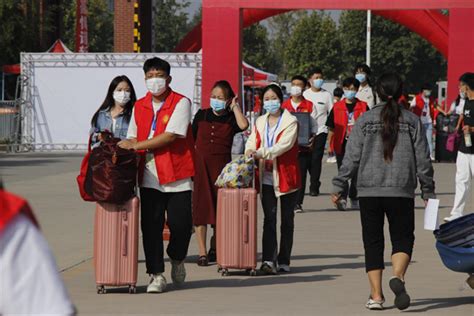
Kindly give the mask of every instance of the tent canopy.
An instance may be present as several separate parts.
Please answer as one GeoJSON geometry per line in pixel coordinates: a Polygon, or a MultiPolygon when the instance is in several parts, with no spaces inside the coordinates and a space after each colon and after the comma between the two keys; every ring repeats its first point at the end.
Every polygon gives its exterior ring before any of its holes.
{"type": "Polygon", "coordinates": [[[242,66],[244,75],[244,81],[248,81],[252,80],[257,81],[267,81],[271,82],[277,80],[277,75],[275,74],[269,73],[252,66],[245,62],[242,62],[242,66]]]}

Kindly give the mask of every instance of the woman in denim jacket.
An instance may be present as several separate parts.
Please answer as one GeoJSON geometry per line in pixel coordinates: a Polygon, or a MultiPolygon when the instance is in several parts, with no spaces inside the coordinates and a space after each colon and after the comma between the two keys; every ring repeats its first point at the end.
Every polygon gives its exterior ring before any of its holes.
{"type": "Polygon", "coordinates": [[[92,125],[90,134],[92,135],[91,142],[92,147],[98,146],[103,137],[102,133],[106,131],[112,133],[115,138],[125,139],[127,134],[128,128],[133,106],[136,100],[136,96],[135,91],[131,82],[127,76],[122,75],[114,78],[110,84],[108,90],[105,100],[94,115],[91,121],[91,125],[92,125]]]}

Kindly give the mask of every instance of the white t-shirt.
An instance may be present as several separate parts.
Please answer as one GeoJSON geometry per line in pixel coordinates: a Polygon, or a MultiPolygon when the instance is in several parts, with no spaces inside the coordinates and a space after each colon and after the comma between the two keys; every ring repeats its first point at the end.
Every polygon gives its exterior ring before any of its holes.
{"type": "Polygon", "coordinates": [[[449,112],[454,113],[455,111],[455,114],[461,115],[463,111],[465,102],[465,101],[466,100],[461,98],[458,106],[456,108],[456,101],[454,101],[451,105],[449,112]]]}
{"type": "MultiPolygon", "coordinates": [[[[179,192],[188,191],[193,189],[193,184],[191,178],[188,178],[162,185],[159,182],[155,161],[152,153],[148,153],[146,156],[146,163],[141,187],[155,189],[165,193],[172,192],[179,192]]],[[[191,119],[191,108],[190,101],[186,98],[182,98],[178,103],[168,122],[165,132],[172,133],[182,138],[186,137],[191,119]]],[[[128,130],[127,138],[137,138],[137,127],[133,111],[128,130]]],[[[156,115],[163,105],[163,102],[159,103],[153,102],[153,108],[155,115],[154,120],[156,115]]],[[[155,131],[151,128],[148,139],[152,139],[155,131]]]]}
{"type": "MultiPolygon", "coordinates": [[[[422,124],[431,124],[432,122],[430,111],[429,100],[430,99],[423,96],[424,106],[423,111],[422,109],[422,114],[420,118],[422,124]]],[[[416,98],[417,100],[416,96],[411,102],[410,106],[413,107],[417,106],[416,105],[416,98]]]]}
{"type": "Polygon", "coordinates": [[[313,133],[318,135],[322,133],[328,133],[328,129],[326,123],[328,115],[332,109],[333,105],[333,99],[332,95],[328,91],[321,89],[320,91],[316,92],[311,89],[306,89],[303,94],[304,98],[312,102],[313,104],[313,111],[310,116],[313,118],[315,126],[313,126],[313,133]]]}
{"type": "Polygon", "coordinates": [[[0,315],[72,315],[74,309],[60,275],[54,258],[45,239],[38,229],[25,215],[19,213],[8,225],[0,235],[0,315]]]}
{"type": "MultiPolygon", "coordinates": [[[[268,144],[267,137],[267,131],[268,123],[265,129],[265,135],[264,147],[267,148],[271,148],[275,141],[276,141],[276,137],[275,133],[277,128],[278,128],[278,124],[276,124],[268,129],[268,138],[271,142],[273,140],[272,144],[268,144]]],[[[274,181],[273,178],[273,171],[269,171],[265,168],[263,176],[263,181],[261,182],[265,185],[268,185],[273,186],[274,181]]]]}
{"type": "Polygon", "coordinates": [[[115,133],[115,129],[117,120],[116,118],[112,118],[112,133],[115,133]]]}
{"type": "Polygon", "coordinates": [[[374,94],[372,88],[368,85],[364,87],[361,86],[360,85],[359,90],[356,95],[356,98],[367,103],[367,104],[370,110],[371,109],[375,106],[375,99],[374,94]]]}

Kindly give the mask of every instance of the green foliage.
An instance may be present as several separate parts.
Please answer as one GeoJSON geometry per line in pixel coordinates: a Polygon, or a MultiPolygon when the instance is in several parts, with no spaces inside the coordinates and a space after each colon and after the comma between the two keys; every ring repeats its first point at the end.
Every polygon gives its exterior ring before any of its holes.
{"type": "Polygon", "coordinates": [[[155,38],[155,52],[171,52],[182,39],[192,28],[188,25],[188,14],[182,10],[189,6],[189,1],[163,0],[156,0],[154,8],[155,38]]]}
{"type": "Polygon", "coordinates": [[[267,28],[260,24],[261,23],[256,23],[251,26],[244,29],[243,34],[243,48],[242,57],[244,61],[256,67],[264,69],[270,69],[273,61],[273,56],[271,56],[270,43],[267,28]]]}

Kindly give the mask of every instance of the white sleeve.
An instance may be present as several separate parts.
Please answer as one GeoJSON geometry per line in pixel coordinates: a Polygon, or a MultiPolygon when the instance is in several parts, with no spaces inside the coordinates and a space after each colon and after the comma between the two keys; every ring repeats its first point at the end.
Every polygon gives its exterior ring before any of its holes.
{"type": "Polygon", "coordinates": [[[410,107],[415,107],[416,105],[416,97],[414,97],[411,102],[410,105],[410,107]]]}
{"type": "Polygon", "coordinates": [[[126,138],[128,139],[137,138],[137,125],[135,119],[135,114],[134,116],[135,111],[135,107],[134,106],[130,120],[126,138]]]}
{"type": "Polygon", "coordinates": [[[331,111],[333,107],[333,97],[331,93],[330,92],[326,93],[328,94],[328,113],[327,111],[328,115],[331,111]]]}
{"type": "Polygon", "coordinates": [[[60,275],[53,256],[44,237],[26,216],[20,214],[7,226],[0,236],[0,294],[0,314],[5,315],[15,314],[70,315],[74,314],[74,309],[60,275]]]}
{"type": "Polygon", "coordinates": [[[190,122],[191,122],[191,105],[189,99],[183,97],[176,106],[174,111],[171,116],[167,125],[165,132],[172,133],[180,137],[186,137],[190,122]]]}

